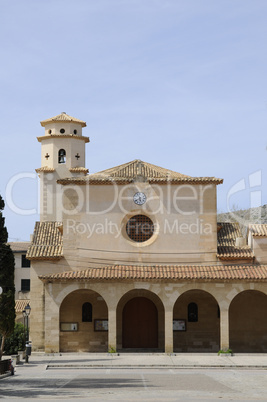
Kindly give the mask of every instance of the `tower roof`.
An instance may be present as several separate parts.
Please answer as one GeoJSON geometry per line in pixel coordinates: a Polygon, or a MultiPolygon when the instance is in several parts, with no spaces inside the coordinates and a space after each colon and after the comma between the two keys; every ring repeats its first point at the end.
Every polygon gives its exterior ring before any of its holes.
{"type": "Polygon", "coordinates": [[[48,124],[54,122],[75,123],[81,124],[82,127],[86,127],[86,122],[83,121],[69,115],[64,112],[62,112],[62,113],[58,115],[42,121],[40,122],[43,127],[48,124]]]}

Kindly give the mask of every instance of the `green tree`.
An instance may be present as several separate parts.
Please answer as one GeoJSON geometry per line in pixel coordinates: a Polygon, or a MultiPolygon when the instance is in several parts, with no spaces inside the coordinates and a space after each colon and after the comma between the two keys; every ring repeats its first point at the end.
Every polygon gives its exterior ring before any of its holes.
{"type": "Polygon", "coordinates": [[[0,361],[2,358],[4,348],[5,340],[9,335],[13,333],[14,329],[15,319],[15,302],[14,295],[15,297],[14,274],[14,258],[13,253],[9,245],[6,244],[8,236],[7,230],[5,226],[5,219],[4,219],[1,211],[3,210],[5,205],[3,200],[0,195],[0,288],[2,289],[2,293],[0,296],[0,332],[2,339],[0,349],[0,361]]]}
{"type": "MultiPolygon", "coordinates": [[[[5,339],[5,344],[4,348],[5,350],[5,354],[9,355],[18,353],[18,351],[26,349],[25,348],[25,329],[23,324],[21,323],[15,323],[14,332],[5,339]]],[[[1,341],[1,335],[0,337],[0,343],[1,341]]]]}

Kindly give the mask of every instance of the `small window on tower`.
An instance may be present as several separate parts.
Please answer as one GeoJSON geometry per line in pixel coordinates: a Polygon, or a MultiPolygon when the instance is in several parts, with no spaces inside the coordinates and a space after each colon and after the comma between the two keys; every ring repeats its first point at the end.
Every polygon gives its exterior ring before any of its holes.
{"type": "Polygon", "coordinates": [[[52,130],[51,129],[47,132],[50,134],[52,134],[52,130]]]}
{"type": "Polygon", "coordinates": [[[74,131],[73,131],[75,135],[77,134],[77,130],[75,128],[74,131]]]}
{"type": "Polygon", "coordinates": [[[63,164],[61,163],[66,163],[66,151],[64,149],[60,149],[58,155],[58,163],[63,164]]]}
{"type": "Polygon", "coordinates": [[[63,129],[60,129],[60,133],[64,134],[65,133],[65,129],[61,128],[63,129]]]}

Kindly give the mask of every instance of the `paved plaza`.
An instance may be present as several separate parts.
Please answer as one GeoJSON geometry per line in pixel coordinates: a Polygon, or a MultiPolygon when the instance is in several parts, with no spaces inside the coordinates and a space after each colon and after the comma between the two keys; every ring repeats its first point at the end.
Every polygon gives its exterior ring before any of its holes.
{"type": "Polygon", "coordinates": [[[32,355],[28,364],[17,364],[15,375],[0,379],[0,398],[12,400],[24,399],[61,400],[68,400],[83,399],[99,401],[115,400],[130,401],[142,400],[149,401],[163,401],[192,400],[202,401],[213,400],[267,400],[267,355],[244,355],[221,357],[214,354],[149,355],[135,354],[90,354],[42,355],[32,355]]]}

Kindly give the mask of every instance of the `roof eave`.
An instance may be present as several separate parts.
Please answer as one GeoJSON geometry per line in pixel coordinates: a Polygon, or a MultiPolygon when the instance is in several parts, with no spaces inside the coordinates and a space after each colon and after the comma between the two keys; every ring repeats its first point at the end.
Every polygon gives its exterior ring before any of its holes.
{"type": "Polygon", "coordinates": [[[37,138],[38,142],[42,142],[43,140],[47,140],[53,138],[71,138],[85,141],[85,143],[86,143],[90,142],[90,138],[86,136],[80,136],[73,134],[49,134],[51,135],[46,135],[38,137],[37,138]]]}
{"type": "MultiPolygon", "coordinates": [[[[90,176],[86,176],[84,179],[78,178],[64,178],[57,181],[58,184],[67,185],[71,184],[82,185],[97,185],[128,184],[134,182],[135,178],[130,178],[132,179],[117,177],[119,178],[109,177],[111,178],[102,179],[90,178],[90,176]]],[[[191,179],[161,179],[147,178],[146,182],[152,184],[173,184],[171,185],[180,184],[189,184],[193,185],[206,184],[213,184],[218,185],[223,183],[223,179],[209,178],[205,179],[197,178],[195,180],[191,179]]]]}
{"type": "Polygon", "coordinates": [[[59,260],[64,257],[63,255],[59,256],[47,256],[33,257],[26,255],[26,258],[31,261],[39,260],[37,261],[44,260],[59,260]]]}

